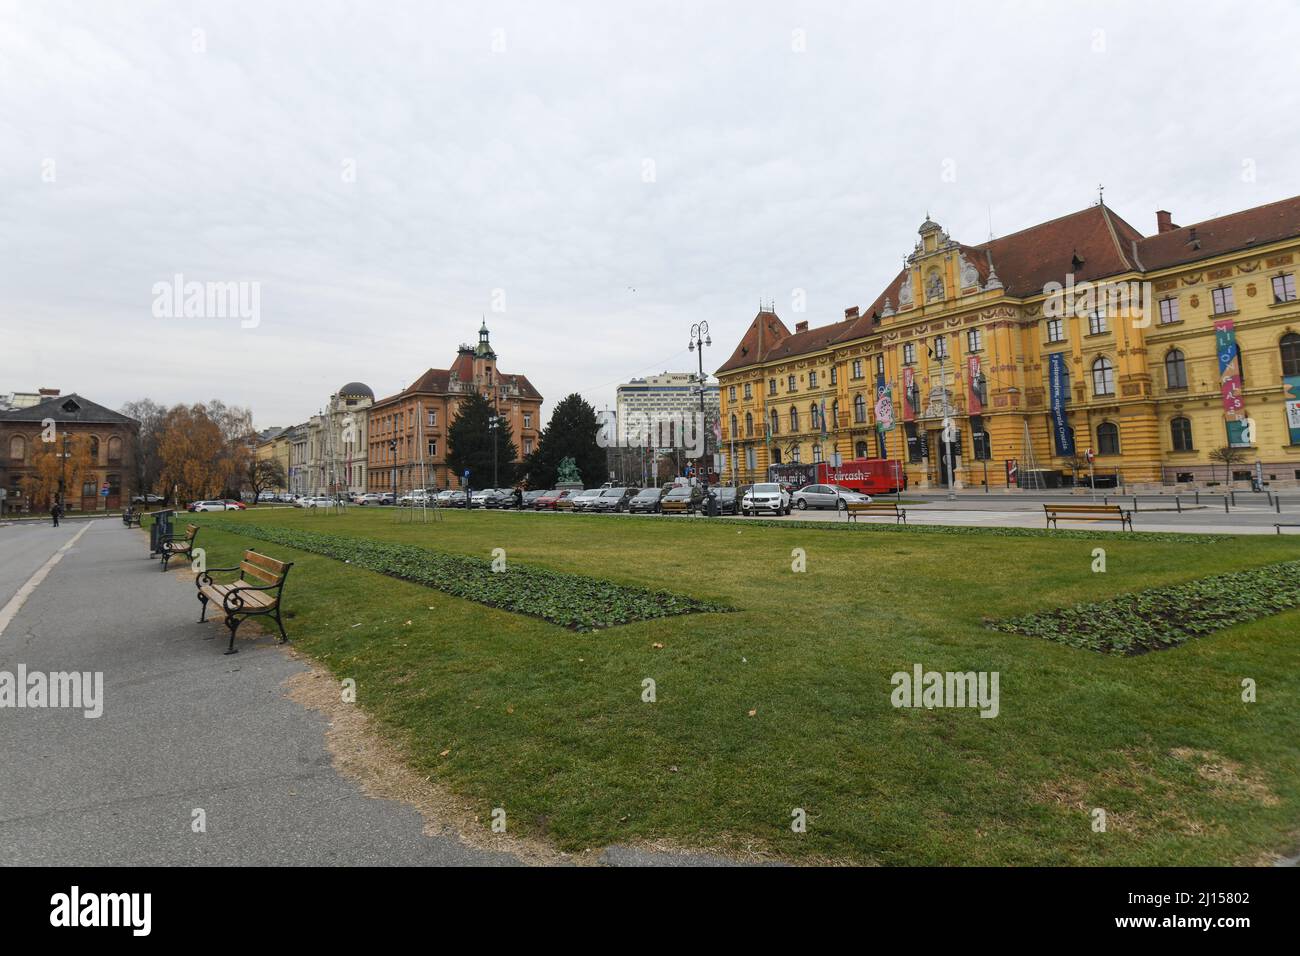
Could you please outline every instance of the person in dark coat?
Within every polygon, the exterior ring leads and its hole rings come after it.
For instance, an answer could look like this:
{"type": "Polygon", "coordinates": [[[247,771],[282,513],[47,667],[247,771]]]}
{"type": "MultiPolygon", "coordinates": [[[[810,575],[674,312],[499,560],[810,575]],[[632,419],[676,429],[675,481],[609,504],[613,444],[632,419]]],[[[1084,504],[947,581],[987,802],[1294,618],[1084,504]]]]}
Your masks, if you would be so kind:
{"type": "Polygon", "coordinates": [[[514,489],[514,505],[515,509],[522,509],[523,501],[523,492],[520,486],[516,486],[514,489]]]}
{"type": "Polygon", "coordinates": [[[60,505],[57,500],[51,505],[50,513],[54,527],[58,527],[62,511],[61,505],[60,505]]]}

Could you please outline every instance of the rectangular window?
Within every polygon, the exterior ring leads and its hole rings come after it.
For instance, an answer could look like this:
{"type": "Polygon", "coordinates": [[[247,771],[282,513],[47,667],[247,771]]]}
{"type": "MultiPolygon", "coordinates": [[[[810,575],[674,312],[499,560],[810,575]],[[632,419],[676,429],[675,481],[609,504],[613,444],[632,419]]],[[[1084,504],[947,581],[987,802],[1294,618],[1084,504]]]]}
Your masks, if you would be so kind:
{"type": "Polygon", "coordinates": [[[754,447],[750,446],[746,446],[746,466],[747,470],[753,472],[756,468],[756,456],[754,447]]]}
{"type": "Polygon", "coordinates": [[[429,410],[428,413],[428,425],[432,427],[437,425],[437,414],[436,410],[429,410]]]}
{"type": "Polygon", "coordinates": [[[862,367],[862,363],[860,359],[855,359],[852,363],[852,378],[857,379],[861,379],[863,376],[862,367]]]}
{"type": "Polygon", "coordinates": [[[752,387],[751,383],[746,383],[744,386],[744,397],[747,401],[752,398],[752,387]]]}
{"type": "Polygon", "coordinates": [[[907,365],[911,365],[915,364],[915,343],[907,343],[903,345],[903,364],[907,365]]]}
{"type": "Polygon", "coordinates": [[[1107,317],[1103,309],[1098,308],[1093,310],[1089,315],[1089,334],[1094,335],[1102,334],[1108,331],[1108,326],[1107,317]]]}
{"type": "Polygon", "coordinates": [[[523,427],[528,429],[532,429],[532,417],[531,413],[525,413],[523,416],[523,427]]]}
{"type": "Polygon", "coordinates": [[[1232,287],[1226,286],[1212,290],[1212,297],[1214,314],[1223,314],[1235,311],[1235,303],[1232,287]]]}
{"type": "Polygon", "coordinates": [[[523,451],[524,455],[530,455],[533,450],[533,443],[531,439],[525,439],[523,443],[523,451]]]}
{"type": "Polygon", "coordinates": [[[768,391],[769,395],[777,395],[777,383],[775,378],[771,378],[773,379],[769,379],[769,387],[768,391]]]}
{"type": "Polygon", "coordinates": [[[437,447],[437,440],[431,440],[428,441],[428,457],[432,458],[436,458],[438,454],[437,447]]]}
{"type": "Polygon", "coordinates": [[[817,372],[813,370],[809,372],[809,388],[817,388],[817,372]]]}
{"type": "Polygon", "coordinates": [[[837,366],[832,365],[829,372],[830,378],[830,384],[833,386],[837,384],[837,366]]]}
{"type": "Polygon", "coordinates": [[[1065,340],[1063,319],[1058,318],[1048,319],[1046,324],[1047,332],[1047,339],[1049,343],[1061,342],[1065,340]]]}
{"type": "Polygon", "coordinates": [[[1283,303],[1292,301],[1296,299],[1295,282],[1294,274],[1287,274],[1272,277],[1272,286],[1275,303],[1283,303]]]}
{"type": "Polygon", "coordinates": [[[1160,324],[1169,324],[1179,321],[1178,299],[1171,297],[1159,300],[1160,324]]]}
{"type": "Polygon", "coordinates": [[[734,402],[736,399],[736,386],[730,386],[728,391],[729,401],[734,402]]]}
{"type": "Polygon", "coordinates": [[[977,352],[982,351],[982,330],[978,329],[972,329],[967,331],[967,352],[977,352]]]}
{"type": "Polygon", "coordinates": [[[934,355],[937,360],[945,360],[948,355],[947,341],[945,336],[939,335],[934,340],[934,355]]]}
{"type": "Polygon", "coordinates": [[[885,375],[885,362],[883,354],[876,357],[876,369],[877,375],[885,375]]]}
{"type": "Polygon", "coordinates": [[[787,391],[792,392],[796,390],[796,382],[795,375],[792,374],[788,376],[787,391]]]}

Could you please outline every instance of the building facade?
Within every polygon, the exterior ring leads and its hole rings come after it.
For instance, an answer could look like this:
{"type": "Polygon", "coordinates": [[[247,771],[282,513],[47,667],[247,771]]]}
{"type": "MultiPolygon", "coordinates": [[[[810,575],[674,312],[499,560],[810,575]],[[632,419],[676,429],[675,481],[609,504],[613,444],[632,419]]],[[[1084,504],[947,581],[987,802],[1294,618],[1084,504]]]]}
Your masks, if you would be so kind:
{"type": "Polygon", "coordinates": [[[447,465],[448,426],[454,421],[462,398],[475,392],[483,396],[506,421],[522,460],[536,449],[541,430],[540,412],[543,398],[524,375],[501,373],[485,321],[480,328],[478,345],[462,345],[450,369],[428,369],[415,383],[397,394],[374,402],[368,409],[366,476],[368,491],[402,493],[420,487],[459,488],[461,479],[447,465]]]}
{"type": "Polygon", "coordinates": [[[801,321],[792,332],[771,309],[760,311],[719,373],[724,446],[735,454],[727,470],[738,481],[762,480],[769,464],[853,456],[902,459],[911,486],[1008,486],[1081,480],[1090,473],[1129,486],[1164,486],[1259,477],[1283,488],[1300,483],[1300,308],[1294,288],[1300,254],[1300,196],[1183,228],[1159,211],[1154,235],[1144,236],[1102,204],[978,245],[961,245],[927,217],[903,269],[864,311],[849,307],[841,321],[815,328],[801,321]]]}
{"type": "Polygon", "coordinates": [[[352,381],[331,395],[325,408],[307,422],[305,480],[309,494],[331,495],[366,492],[368,411],[374,400],[374,394],[368,385],[352,381]]]}
{"type": "Polygon", "coordinates": [[[135,461],[139,423],[74,393],[63,397],[57,389],[41,389],[41,401],[0,413],[0,485],[5,491],[5,512],[48,508],[48,500],[33,500],[27,491],[40,470],[39,461],[43,454],[71,457],[66,441],[85,441],[89,454],[88,468],[73,482],[65,473],[60,479],[64,508],[69,511],[89,511],[115,509],[129,503],[131,495],[140,493],[132,485],[136,472],[135,461]]]}
{"type": "MultiPolygon", "coordinates": [[[[636,379],[618,386],[616,396],[616,423],[620,444],[629,447],[665,447],[680,444],[680,435],[668,435],[685,423],[690,429],[699,415],[701,387],[697,373],[665,373],[636,379]],[[653,441],[646,441],[647,426],[653,430],[653,441]]],[[[704,413],[707,424],[715,422],[720,412],[718,383],[704,384],[704,413]]]]}

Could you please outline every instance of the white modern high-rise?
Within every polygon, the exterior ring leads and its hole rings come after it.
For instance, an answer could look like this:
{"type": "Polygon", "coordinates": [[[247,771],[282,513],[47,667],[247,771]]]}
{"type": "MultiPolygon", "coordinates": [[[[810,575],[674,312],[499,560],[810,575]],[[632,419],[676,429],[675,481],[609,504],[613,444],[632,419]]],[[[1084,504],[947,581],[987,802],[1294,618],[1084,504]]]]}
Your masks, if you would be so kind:
{"type": "MultiPolygon", "coordinates": [[[[695,429],[700,409],[700,380],[696,373],[665,373],[634,379],[617,387],[616,414],[620,442],[626,446],[641,447],[647,444],[643,437],[648,428],[653,429],[657,439],[649,444],[662,447],[682,444],[695,429]],[[681,434],[682,423],[686,423],[687,436],[681,434]]],[[[704,386],[704,406],[707,432],[718,419],[720,406],[719,384],[705,380],[704,386]]]]}

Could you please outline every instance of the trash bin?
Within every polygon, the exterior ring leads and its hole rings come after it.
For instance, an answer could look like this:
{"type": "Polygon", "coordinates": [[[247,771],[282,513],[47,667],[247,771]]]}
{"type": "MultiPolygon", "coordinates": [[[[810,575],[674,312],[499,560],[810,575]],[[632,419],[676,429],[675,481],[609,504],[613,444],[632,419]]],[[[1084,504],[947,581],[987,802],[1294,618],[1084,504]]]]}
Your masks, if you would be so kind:
{"type": "Polygon", "coordinates": [[[162,550],[162,542],[171,535],[171,519],[175,512],[171,509],[158,511],[154,515],[154,521],[150,529],[151,554],[159,554],[162,550]]]}

